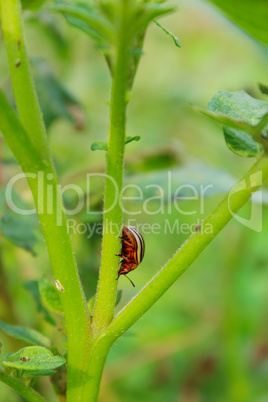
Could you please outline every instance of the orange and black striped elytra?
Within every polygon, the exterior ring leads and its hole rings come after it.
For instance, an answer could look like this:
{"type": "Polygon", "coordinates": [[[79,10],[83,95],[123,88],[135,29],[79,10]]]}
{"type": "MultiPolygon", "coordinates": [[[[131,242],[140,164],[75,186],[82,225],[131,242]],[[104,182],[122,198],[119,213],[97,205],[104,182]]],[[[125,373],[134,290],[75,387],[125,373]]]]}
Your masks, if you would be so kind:
{"type": "Polygon", "coordinates": [[[144,256],[145,248],[145,243],[143,237],[139,231],[135,227],[131,226],[123,226],[122,230],[121,243],[121,254],[116,254],[122,258],[120,266],[117,279],[122,275],[126,276],[130,281],[135,288],[134,283],[126,275],[127,273],[137,268],[137,267],[141,262],[144,256]]]}
{"type": "Polygon", "coordinates": [[[30,359],[29,357],[22,357],[21,356],[20,361],[28,362],[30,359]]]}

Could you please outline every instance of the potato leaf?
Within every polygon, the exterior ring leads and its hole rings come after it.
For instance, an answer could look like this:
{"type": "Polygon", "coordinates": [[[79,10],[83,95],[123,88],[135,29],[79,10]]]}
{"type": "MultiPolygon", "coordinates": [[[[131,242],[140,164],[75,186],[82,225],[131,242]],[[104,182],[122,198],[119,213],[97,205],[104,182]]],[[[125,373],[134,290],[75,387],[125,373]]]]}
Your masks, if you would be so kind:
{"type": "Polygon", "coordinates": [[[258,41],[263,44],[268,45],[268,28],[267,30],[268,11],[267,0],[253,0],[255,1],[247,0],[208,0],[215,5],[234,23],[241,28],[258,41]]]}
{"type": "MultiPolygon", "coordinates": [[[[11,208],[7,201],[6,196],[6,191],[4,187],[0,191],[0,227],[3,236],[13,244],[35,255],[34,247],[38,240],[36,233],[36,231],[40,229],[40,226],[36,215],[25,215],[14,212],[11,208]]],[[[29,210],[29,204],[28,206],[13,189],[12,196],[12,202],[14,206],[22,211],[29,210]]]]}
{"type": "Polygon", "coordinates": [[[54,326],[56,326],[56,324],[54,320],[49,313],[46,308],[42,305],[41,300],[41,296],[39,290],[38,281],[34,280],[25,283],[24,286],[28,292],[29,292],[34,300],[36,307],[36,308],[38,312],[43,313],[45,320],[50,324],[54,326]]]}
{"type": "Polygon", "coordinates": [[[41,277],[39,281],[39,289],[42,300],[45,306],[46,307],[50,310],[61,315],[62,315],[62,307],[58,291],[45,277],[41,277]]]}
{"type": "Polygon", "coordinates": [[[47,347],[50,347],[51,342],[50,341],[47,337],[35,330],[24,327],[10,325],[5,323],[2,321],[0,321],[0,330],[1,330],[7,334],[14,338],[19,339],[30,344],[39,345],[47,347]]]}
{"type": "Polygon", "coordinates": [[[267,138],[268,122],[268,102],[256,99],[252,97],[244,91],[229,92],[223,91],[219,91],[212,99],[209,103],[207,111],[200,108],[195,108],[202,113],[212,118],[223,125],[223,130],[227,147],[238,155],[246,157],[258,157],[263,153],[264,149],[262,143],[267,138]]]}
{"type": "Polygon", "coordinates": [[[66,360],[61,356],[54,356],[52,352],[45,347],[37,346],[33,346],[24,348],[13,354],[9,355],[8,361],[4,361],[3,364],[6,367],[23,370],[38,372],[46,372],[57,368],[65,364],[66,360]]]}

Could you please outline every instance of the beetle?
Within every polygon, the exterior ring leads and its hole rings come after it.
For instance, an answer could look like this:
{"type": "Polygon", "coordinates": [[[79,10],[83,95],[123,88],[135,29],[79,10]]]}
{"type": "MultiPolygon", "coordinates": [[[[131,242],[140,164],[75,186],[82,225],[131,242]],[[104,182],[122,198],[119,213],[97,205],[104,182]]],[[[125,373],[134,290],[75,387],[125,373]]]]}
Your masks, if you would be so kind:
{"type": "Polygon", "coordinates": [[[21,356],[20,361],[28,362],[30,359],[29,357],[22,357],[21,356]]]}
{"type": "Polygon", "coordinates": [[[131,271],[137,268],[143,259],[145,250],[145,243],[143,237],[139,231],[135,227],[131,226],[123,226],[122,231],[122,236],[120,236],[121,240],[122,240],[121,245],[121,253],[116,255],[122,258],[118,274],[117,281],[121,274],[125,276],[130,280],[131,284],[135,287],[134,283],[132,282],[130,278],[125,275],[131,271]]]}

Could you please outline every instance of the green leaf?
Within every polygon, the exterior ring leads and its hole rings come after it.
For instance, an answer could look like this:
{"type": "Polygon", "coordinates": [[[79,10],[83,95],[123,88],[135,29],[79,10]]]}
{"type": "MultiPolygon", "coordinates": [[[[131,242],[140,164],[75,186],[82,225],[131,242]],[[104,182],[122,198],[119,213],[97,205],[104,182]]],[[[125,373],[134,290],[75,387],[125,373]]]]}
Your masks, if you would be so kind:
{"type": "Polygon", "coordinates": [[[33,389],[27,386],[16,378],[9,376],[7,376],[0,372],[0,381],[7,385],[13,389],[26,400],[30,402],[44,402],[45,400],[44,398],[33,389]]]}
{"type": "Polygon", "coordinates": [[[15,212],[10,208],[14,206],[24,212],[30,209],[28,205],[24,202],[14,190],[12,192],[12,204],[10,204],[10,200],[6,200],[6,189],[2,188],[0,191],[0,228],[4,237],[12,243],[17,246],[25,250],[30,252],[35,255],[34,247],[38,240],[36,233],[37,230],[40,230],[40,226],[36,215],[25,215],[19,214],[15,212]]]}
{"type": "Polygon", "coordinates": [[[248,126],[259,130],[259,126],[263,124],[263,119],[268,123],[267,119],[268,111],[268,102],[256,99],[252,97],[247,93],[243,90],[241,91],[230,92],[224,91],[219,91],[211,100],[208,105],[208,110],[228,116],[236,120],[247,124],[248,126]]]}
{"type": "Polygon", "coordinates": [[[93,142],[91,146],[91,150],[94,151],[98,150],[107,151],[108,149],[108,147],[107,142],[93,142]]]}
{"type": "Polygon", "coordinates": [[[26,371],[23,375],[23,377],[42,376],[47,376],[52,375],[56,373],[56,370],[48,370],[46,371],[26,371]]]}
{"type": "Polygon", "coordinates": [[[234,23],[240,27],[244,30],[250,35],[258,41],[268,46],[268,31],[267,27],[268,15],[268,11],[267,0],[236,0],[235,2],[232,0],[208,0],[215,5],[234,23]]]}
{"type": "Polygon", "coordinates": [[[68,52],[70,44],[68,41],[67,37],[64,33],[56,15],[52,15],[51,13],[40,11],[41,12],[29,14],[27,17],[27,25],[32,25],[34,29],[41,32],[49,42],[49,45],[53,47],[59,58],[68,59],[68,52]]]}
{"type": "Polygon", "coordinates": [[[140,136],[136,136],[132,137],[131,136],[127,136],[125,142],[125,144],[127,144],[133,141],[139,141],[141,137],[140,136]]]}
{"type": "Polygon", "coordinates": [[[25,9],[36,10],[40,8],[46,0],[21,0],[22,8],[25,9]]]}
{"type": "Polygon", "coordinates": [[[223,127],[223,130],[226,143],[229,149],[236,154],[242,157],[259,157],[263,152],[263,146],[259,143],[254,140],[251,135],[245,132],[237,130],[227,127],[223,127]]]}
{"type": "Polygon", "coordinates": [[[60,299],[58,292],[58,290],[53,286],[51,284],[45,277],[41,277],[39,281],[39,289],[42,300],[45,306],[52,311],[57,313],[61,315],[63,314],[62,311],[63,311],[60,299]]]}
{"type": "Polygon", "coordinates": [[[261,84],[259,84],[259,88],[262,93],[266,95],[268,95],[268,86],[261,84]]]}
{"type": "Polygon", "coordinates": [[[264,115],[263,119],[256,125],[255,126],[246,122],[221,113],[216,113],[212,111],[207,110],[197,106],[193,106],[194,109],[199,112],[211,118],[221,124],[235,129],[243,131],[250,134],[254,136],[259,134],[261,128],[266,125],[266,122],[268,122],[268,115],[264,115]]]}
{"type": "Polygon", "coordinates": [[[40,59],[32,59],[31,63],[33,70],[37,93],[38,94],[45,123],[48,129],[54,121],[60,118],[63,118],[71,122],[77,130],[82,130],[85,125],[85,117],[80,103],[70,92],[66,90],[55,76],[45,61],[40,59]]]}
{"type": "Polygon", "coordinates": [[[53,370],[65,364],[66,360],[61,356],[54,356],[52,352],[44,347],[34,346],[24,348],[13,354],[9,356],[8,361],[4,361],[3,364],[6,367],[30,371],[41,372],[53,370]]]}
{"type": "Polygon", "coordinates": [[[120,302],[122,297],[123,291],[121,290],[117,290],[115,305],[116,307],[120,302]]]}
{"type": "Polygon", "coordinates": [[[178,38],[172,33],[168,30],[161,24],[158,22],[160,21],[154,20],[155,24],[160,28],[168,35],[172,38],[174,42],[177,47],[181,48],[181,44],[178,38]]]}
{"type": "Polygon", "coordinates": [[[45,320],[50,324],[56,326],[56,324],[55,322],[47,310],[48,309],[45,309],[41,302],[41,296],[39,290],[38,281],[34,280],[33,281],[29,281],[24,284],[24,286],[31,295],[33,298],[35,302],[37,311],[43,313],[45,320]]]}
{"type": "Polygon", "coordinates": [[[266,133],[268,121],[268,102],[253,98],[244,91],[229,92],[223,91],[219,91],[208,104],[208,112],[200,109],[198,110],[211,117],[223,125],[223,129],[227,145],[232,151],[240,156],[250,157],[252,156],[259,157],[263,152],[263,147],[260,143],[266,137],[266,133]]]}
{"type": "MultiPolygon", "coordinates": [[[[107,142],[105,142],[99,141],[101,142],[96,142],[92,143],[91,148],[92,152],[93,151],[99,150],[106,151],[108,150],[108,146],[107,142]]],[[[140,136],[136,136],[132,137],[128,136],[127,138],[126,136],[125,144],[127,144],[133,141],[139,141],[141,137],[140,136]]]]}
{"type": "Polygon", "coordinates": [[[136,187],[131,188],[131,185],[134,184],[139,187],[143,195],[142,200],[152,199],[152,203],[155,197],[160,197],[154,201],[161,203],[160,198],[163,199],[165,204],[169,202],[175,196],[183,199],[184,197],[193,196],[193,187],[198,192],[202,191],[201,189],[208,188],[207,189],[202,196],[208,198],[218,194],[226,194],[233,186],[236,182],[236,178],[223,170],[214,168],[202,163],[193,163],[178,167],[152,171],[144,172],[137,174],[132,174],[124,180],[129,187],[129,189],[126,196],[134,198],[129,200],[129,203],[137,202],[143,202],[139,199],[135,200],[137,193],[136,187]]]}
{"type": "Polygon", "coordinates": [[[62,13],[65,17],[68,22],[75,27],[83,31],[93,39],[100,45],[108,45],[111,34],[107,21],[104,17],[100,12],[98,5],[93,3],[80,1],[76,2],[73,2],[61,0],[56,0],[56,6],[49,8],[52,10],[58,11],[62,13]]]}
{"type": "Polygon", "coordinates": [[[2,321],[0,321],[0,330],[1,330],[7,334],[14,338],[19,339],[25,342],[36,345],[40,345],[48,347],[50,347],[51,343],[50,341],[47,337],[35,330],[23,327],[10,325],[5,323],[2,321]]]}

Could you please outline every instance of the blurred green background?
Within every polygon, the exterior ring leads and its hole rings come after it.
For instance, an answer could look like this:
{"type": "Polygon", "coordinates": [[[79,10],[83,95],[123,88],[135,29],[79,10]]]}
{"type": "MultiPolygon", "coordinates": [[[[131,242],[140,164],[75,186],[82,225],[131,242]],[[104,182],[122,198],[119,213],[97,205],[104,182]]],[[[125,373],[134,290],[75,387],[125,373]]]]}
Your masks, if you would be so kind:
{"type": "MultiPolygon", "coordinates": [[[[139,322],[113,346],[106,365],[99,400],[109,402],[126,401],[171,401],[182,402],[213,401],[268,401],[268,294],[267,290],[268,276],[268,207],[263,205],[263,229],[259,234],[233,220],[203,253],[193,265],[139,322]]],[[[140,142],[133,142],[126,147],[126,182],[140,184],[153,177],[155,182],[171,168],[177,184],[193,183],[197,186],[212,183],[214,187],[205,199],[204,210],[200,212],[199,201],[181,201],[181,209],[198,212],[187,216],[180,214],[173,208],[170,215],[165,203],[165,213],[154,215],[141,214],[134,217],[138,223],[158,223],[163,226],[165,221],[191,224],[205,218],[236,180],[242,176],[253,163],[253,159],[243,159],[228,151],[220,126],[192,110],[191,103],[204,107],[218,90],[234,91],[244,89],[254,96],[266,100],[258,89],[258,83],[267,84],[268,50],[236,27],[208,3],[196,0],[177,0],[177,13],[161,19],[161,23],[179,37],[183,48],[176,48],[171,39],[154,25],[148,30],[144,50],[131,97],[128,113],[127,136],[141,135],[140,142]]],[[[102,55],[84,33],[68,25],[61,16],[40,12],[25,11],[27,41],[46,121],[60,183],[64,184],[74,183],[86,190],[86,173],[103,171],[105,164],[105,153],[89,149],[93,141],[106,141],[108,126],[110,76],[102,55]]],[[[57,329],[63,326],[61,319],[36,304],[32,295],[42,274],[53,283],[53,277],[42,236],[37,228],[30,240],[36,256],[12,244],[3,236],[0,240],[0,319],[11,324],[34,328],[53,338],[60,348],[65,336],[57,329]]],[[[137,288],[121,277],[118,288],[124,291],[117,309],[122,308],[151,277],[156,273],[189,235],[166,233],[159,234],[145,234],[146,252],[141,266],[130,275],[137,288]]],[[[90,240],[78,233],[73,233],[72,237],[79,270],[87,298],[94,296],[97,280],[102,237],[96,233],[90,240]]],[[[19,170],[7,146],[1,138],[1,187],[19,170]]],[[[1,37],[0,50],[0,83],[12,100],[4,43],[1,37]]],[[[0,359],[26,345],[1,333],[2,351],[0,359]]],[[[93,208],[100,209],[102,200],[102,187],[98,181],[90,194],[93,208]]],[[[0,400],[16,402],[22,399],[4,385],[0,384],[0,400]]],[[[51,402],[55,401],[48,377],[44,378],[36,385],[51,402]]],[[[20,182],[17,189],[23,201],[32,204],[31,195],[25,182],[20,182]]],[[[92,224],[102,221],[98,214],[94,219],[83,211],[74,217],[79,222],[92,224]]],[[[72,205],[78,201],[71,192],[65,192],[65,205],[72,205]]],[[[249,216],[250,204],[240,213],[244,216],[249,216]]],[[[134,211],[139,207],[134,203],[128,203],[128,208],[134,211]]],[[[153,211],[159,207],[158,203],[150,205],[153,211]]]]}

